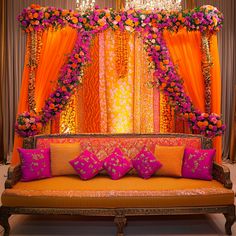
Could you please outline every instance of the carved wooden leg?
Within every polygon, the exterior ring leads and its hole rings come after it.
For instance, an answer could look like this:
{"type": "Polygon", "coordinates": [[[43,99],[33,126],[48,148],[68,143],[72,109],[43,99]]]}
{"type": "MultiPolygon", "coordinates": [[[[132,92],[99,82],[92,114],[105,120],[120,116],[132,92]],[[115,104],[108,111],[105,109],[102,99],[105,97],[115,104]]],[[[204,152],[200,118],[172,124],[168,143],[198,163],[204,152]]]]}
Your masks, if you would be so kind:
{"type": "Polygon", "coordinates": [[[122,215],[123,216],[118,215],[120,216],[115,216],[114,223],[116,224],[117,228],[117,236],[124,236],[124,227],[125,227],[127,223],[127,219],[126,217],[122,215]]]}
{"type": "Polygon", "coordinates": [[[229,208],[229,212],[224,214],[225,218],[226,218],[225,229],[227,235],[232,235],[232,233],[231,228],[235,221],[235,207],[234,205],[229,208]]]}
{"type": "Polygon", "coordinates": [[[4,207],[1,207],[0,210],[0,224],[4,229],[4,236],[8,236],[10,232],[10,226],[8,220],[11,215],[9,213],[4,207]]]}

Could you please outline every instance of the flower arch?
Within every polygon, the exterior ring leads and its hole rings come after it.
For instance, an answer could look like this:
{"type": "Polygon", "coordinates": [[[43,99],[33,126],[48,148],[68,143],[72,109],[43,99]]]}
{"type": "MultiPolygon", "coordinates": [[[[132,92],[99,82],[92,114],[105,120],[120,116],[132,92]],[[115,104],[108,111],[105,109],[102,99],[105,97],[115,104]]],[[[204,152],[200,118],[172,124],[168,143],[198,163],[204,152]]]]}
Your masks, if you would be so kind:
{"type": "MultiPolygon", "coordinates": [[[[31,99],[30,112],[24,112],[18,115],[16,125],[16,132],[23,137],[27,137],[35,135],[41,132],[43,126],[53,117],[62,111],[76,88],[82,81],[82,68],[89,60],[89,48],[92,36],[96,33],[111,28],[115,30],[126,30],[130,32],[140,32],[143,38],[145,47],[151,60],[154,65],[154,77],[153,86],[158,86],[168,97],[171,104],[175,107],[176,111],[186,119],[194,131],[208,137],[212,137],[222,135],[225,129],[225,125],[222,122],[220,115],[212,113],[202,113],[194,107],[189,96],[184,91],[183,83],[170,57],[170,55],[163,37],[163,30],[167,29],[174,32],[178,32],[181,28],[185,28],[190,31],[198,30],[203,34],[211,35],[219,31],[222,26],[223,20],[222,14],[215,8],[211,6],[205,6],[191,10],[167,12],[163,10],[159,11],[158,9],[153,11],[128,9],[130,10],[117,12],[111,9],[99,9],[97,8],[93,11],[88,11],[82,14],[68,10],[52,7],[42,7],[34,4],[24,10],[18,18],[25,33],[35,33],[41,35],[41,31],[51,28],[60,28],[68,25],[79,30],[75,46],[70,55],[67,63],[62,67],[56,87],[54,91],[45,102],[43,109],[37,113],[33,110],[34,98],[32,94],[31,99]]],[[[38,65],[30,64],[31,69],[34,70],[38,65]]]]}

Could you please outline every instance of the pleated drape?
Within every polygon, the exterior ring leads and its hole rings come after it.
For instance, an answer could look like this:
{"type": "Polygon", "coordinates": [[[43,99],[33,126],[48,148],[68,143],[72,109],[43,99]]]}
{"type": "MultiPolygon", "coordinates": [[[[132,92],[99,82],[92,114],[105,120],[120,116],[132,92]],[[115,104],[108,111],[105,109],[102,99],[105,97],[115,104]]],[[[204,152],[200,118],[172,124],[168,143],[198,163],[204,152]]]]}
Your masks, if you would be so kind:
{"type": "MultiPolygon", "coordinates": [[[[177,65],[177,69],[180,75],[184,82],[185,91],[190,97],[195,107],[201,111],[201,112],[205,112],[205,92],[204,79],[202,73],[202,65],[201,36],[201,32],[187,32],[186,30],[182,30],[177,33],[173,33],[166,31],[164,33],[164,37],[171,55],[171,57],[175,65],[177,65]]],[[[219,57],[217,39],[217,35],[212,35],[210,43],[210,51],[212,56],[213,64],[211,72],[212,86],[212,100],[211,98],[212,103],[211,112],[221,114],[221,79],[219,57]]],[[[218,137],[214,139],[214,146],[217,150],[216,159],[217,162],[221,162],[222,144],[222,137],[218,137]]]]}
{"type": "Polygon", "coordinates": [[[187,94],[191,99],[193,103],[196,108],[203,112],[205,111],[205,96],[204,79],[202,74],[201,61],[201,36],[200,32],[188,32],[184,29],[176,33],[174,33],[167,31],[164,32],[164,38],[166,42],[171,55],[172,60],[177,67],[177,70],[184,82],[184,87],[187,94]]]}
{"type": "MultiPolygon", "coordinates": [[[[43,45],[38,67],[36,72],[35,85],[35,90],[36,110],[40,111],[49,95],[55,87],[57,81],[59,76],[60,69],[65,63],[68,58],[68,54],[71,52],[74,47],[77,36],[77,30],[67,27],[56,31],[48,30],[43,33],[42,41],[42,45],[43,45]]],[[[18,114],[28,110],[28,93],[29,73],[29,69],[26,62],[24,69],[21,91],[21,94],[18,106],[18,114]]],[[[22,146],[22,138],[15,134],[14,146],[12,160],[13,164],[18,163],[19,159],[17,148],[22,146]]],[[[27,57],[26,60],[27,63],[27,57]]]]}

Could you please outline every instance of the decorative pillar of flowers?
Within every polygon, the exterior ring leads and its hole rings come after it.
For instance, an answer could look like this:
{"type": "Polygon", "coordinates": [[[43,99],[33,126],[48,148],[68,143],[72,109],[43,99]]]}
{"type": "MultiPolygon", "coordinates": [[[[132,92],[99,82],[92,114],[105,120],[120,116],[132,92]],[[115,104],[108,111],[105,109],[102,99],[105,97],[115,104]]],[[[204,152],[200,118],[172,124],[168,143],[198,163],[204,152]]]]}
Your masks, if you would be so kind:
{"type": "Polygon", "coordinates": [[[41,51],[42,43],[42,32],[41,30],[39,31],[32,31],[29,33],[28,34],[28,62],[27,64],[29,68],[29,75],[28,94],[28,99],[29,111],[37,112],[36,111],[35,92],[35,83],[36,71],[38,64],[41,51]]]}
{"type": "Polygon", "coordinates": [[[210,52],[210,48],[209,39],[210,38],[209,34],[205,33],[203,33],[201,38],[202,42],[202,71],[204,79],[205,89],[205,109],[206,113],[211,113],[211,85],[212,83],[211,78],[211,74],[212,60],[210,52]]]}

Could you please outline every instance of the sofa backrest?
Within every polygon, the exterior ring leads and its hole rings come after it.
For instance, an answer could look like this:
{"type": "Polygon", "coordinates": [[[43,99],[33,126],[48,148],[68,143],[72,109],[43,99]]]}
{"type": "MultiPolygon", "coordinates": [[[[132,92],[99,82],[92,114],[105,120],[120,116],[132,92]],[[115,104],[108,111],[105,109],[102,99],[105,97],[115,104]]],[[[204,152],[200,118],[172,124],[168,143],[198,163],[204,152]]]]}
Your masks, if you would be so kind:
{"type": "Polygon", "coordinates": [[[156,144],[166,146],[183,146],[195,148],[200,149],[200,148],[205,149],[211,148],[211,143],[209,139],[207,139],[200,135],[180,134],[75,134],[77,135],[71,134],[56,134],[54,135],[40,135],[34,137],[34,148],[46,148],[50,147],[50,143],[80,143],[81,151],[86,149],[92,152],[99,157],[100,160],[102,160],[106,157],[113,151],[115,147],[119,147],[127,158],[132,159],[145,145],[150,151],[154,152],[156,144]]]}

